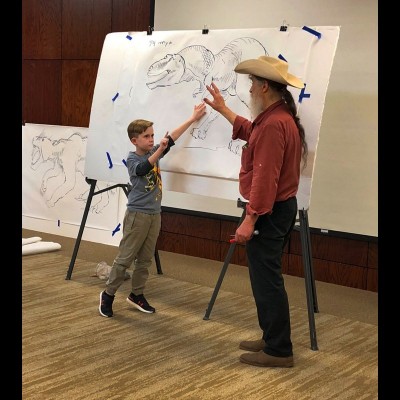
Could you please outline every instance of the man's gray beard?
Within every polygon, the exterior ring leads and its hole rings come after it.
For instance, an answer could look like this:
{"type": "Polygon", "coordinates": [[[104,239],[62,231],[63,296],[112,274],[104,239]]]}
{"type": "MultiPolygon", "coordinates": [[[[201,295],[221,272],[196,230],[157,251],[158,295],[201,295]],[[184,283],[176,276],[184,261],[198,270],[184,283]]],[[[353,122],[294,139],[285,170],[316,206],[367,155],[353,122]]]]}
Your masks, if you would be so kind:
{"type": "Polygon", "coordinates": [[[262,105],[261,101],[260,101],[256,98],[252,96],[250,96],[250,101],[249,108],[251,116],[251,120],[253,121],[260,113],[264,111],[262,105]]]}

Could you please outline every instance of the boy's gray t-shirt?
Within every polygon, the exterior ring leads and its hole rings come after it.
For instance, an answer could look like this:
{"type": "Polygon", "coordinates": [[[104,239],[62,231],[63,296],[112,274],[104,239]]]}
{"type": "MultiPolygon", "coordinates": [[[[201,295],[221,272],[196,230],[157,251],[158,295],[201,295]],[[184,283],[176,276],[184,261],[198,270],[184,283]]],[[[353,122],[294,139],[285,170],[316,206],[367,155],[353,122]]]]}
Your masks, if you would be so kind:
{"type": "Polygon", "coordinates": [[[160,174],[159,160],[164,156],[165,152],[162,155],[156,162],[151,170],[146,175],[142,176],[136,175],[136,168],[138,164],[145,161],[158,149],[159,144],[151,149],[148,153],[142,156],[138,155],[134,152],[130,151],[126,161],[132,187],[128,195],[127,209],[132,212],[141,212],[149,214],[156,214],[161,212],[162,189],[161,172],[160,174]]]}

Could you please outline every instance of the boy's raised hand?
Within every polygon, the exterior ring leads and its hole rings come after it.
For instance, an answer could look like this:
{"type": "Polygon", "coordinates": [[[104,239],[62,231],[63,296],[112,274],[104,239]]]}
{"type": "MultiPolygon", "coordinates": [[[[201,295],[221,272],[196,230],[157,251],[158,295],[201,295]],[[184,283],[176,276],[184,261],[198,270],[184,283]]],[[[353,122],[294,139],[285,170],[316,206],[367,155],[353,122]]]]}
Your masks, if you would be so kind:
{"type": "Polygon", "coordinates": [[[193,121],[197,121],[203,117],[206,113],[206,104],[203,102],[199,104],[194,106],[193,115],[192,114],[193,121]]]}
{"type": "Polygon", "coordinates": [[[169,132],[167,132],[164,137],[160,140],[160,146],[161,150],[165,150],[167,147],[169,140],[168,135],[169,137],[169,132]]]}

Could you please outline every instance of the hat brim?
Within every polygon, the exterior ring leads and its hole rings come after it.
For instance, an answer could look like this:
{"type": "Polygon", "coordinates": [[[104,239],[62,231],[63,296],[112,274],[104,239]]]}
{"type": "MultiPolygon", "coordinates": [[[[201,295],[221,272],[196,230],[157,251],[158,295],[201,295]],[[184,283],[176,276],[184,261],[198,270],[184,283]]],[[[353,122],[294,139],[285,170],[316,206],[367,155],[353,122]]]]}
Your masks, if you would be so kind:
{"type": "Polygon", "coordinates": [[[294,87],[302,89],[304,87],[304,83],[298,78],[292,74],[288,73],[284,76],[280,74],[278,70],[266,62],[258,59],[250,59],[240,63],[235,67],[234,71],[241,74],[249,74],[253,75],[274,81],[280,83],[294,87]]]}

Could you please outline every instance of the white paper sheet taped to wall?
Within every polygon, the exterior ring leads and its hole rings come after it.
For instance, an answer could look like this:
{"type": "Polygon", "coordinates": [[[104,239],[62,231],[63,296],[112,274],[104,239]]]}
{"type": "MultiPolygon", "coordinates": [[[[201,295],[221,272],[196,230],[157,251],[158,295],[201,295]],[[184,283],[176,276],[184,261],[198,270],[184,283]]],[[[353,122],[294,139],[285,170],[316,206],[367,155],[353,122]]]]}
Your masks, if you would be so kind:
{"type": "Polygon", "coordinates": [[[22,255],[28,255],[41,253],[54,251],[58,250],[62,247],[59,243],[51,242],[42,242],[40,237],[39,240],[34,241],[30,240],[29,239],[38,239],[36,238],[25,239],[25,242],[29,242],[27,244],[23,244],[22,247],[22,255]]]}

